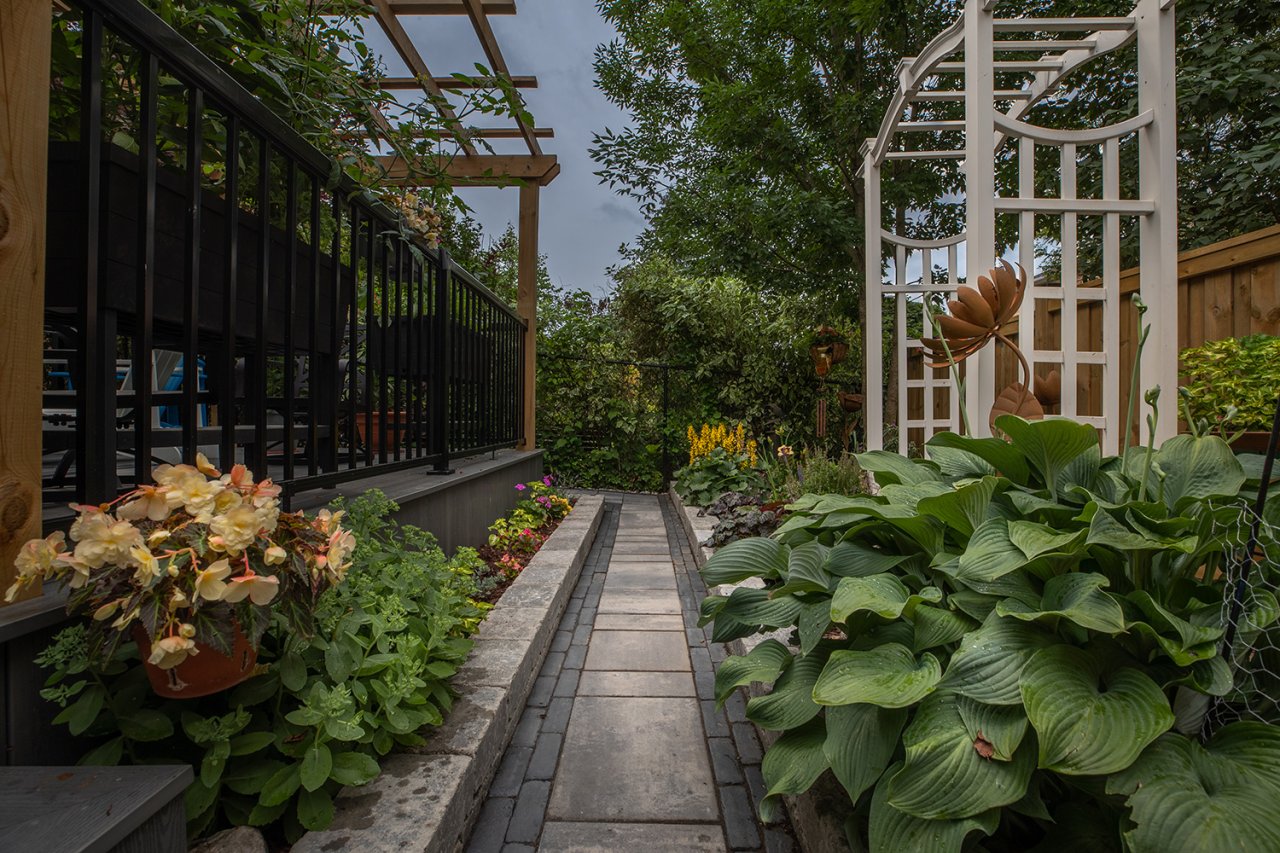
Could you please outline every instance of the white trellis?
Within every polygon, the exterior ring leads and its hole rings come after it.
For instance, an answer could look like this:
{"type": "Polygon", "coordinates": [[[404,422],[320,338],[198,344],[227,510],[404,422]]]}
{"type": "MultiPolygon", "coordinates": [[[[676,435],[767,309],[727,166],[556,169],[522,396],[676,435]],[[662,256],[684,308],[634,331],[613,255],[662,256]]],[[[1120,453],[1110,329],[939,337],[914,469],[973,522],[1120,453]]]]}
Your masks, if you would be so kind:
{"type": "MultiPolygon", "coordinates": [[[[922,344],[908,334],[908,310],[918,311],[923,294],[947,294],[996,263],[996,216],[1017,216],[1017,259],[1031,278],[1018,318],[1018,338],[1034,372],[1037,365],[1052,365],[1062,374],[1061,414],[1099,427],[1107,453],[1117,450],[1125,414],[1121,409],[1120,342],[1120,218],[1137,216],[1142,290],[1151,332],[1140,375],[1140,388],[1163,387],[1168,402],[1177,384],[1176,167],[1173,0],[1139,0],[1128,17],[1000,18],[997,0],[966,0],[963,14],[915,57],[903,60],[898,69],[898,85],[877,137],[864,144],[866,247],[865,405],[868,447],[880,448],[884,432],[883,324],[887,319],[896,329],[899,448],[905,453],[909,429],[928,437],[939,429],[961,430],[960,400],[949,372],[924,368],[919,378],[908,375],[922,344]],[[932,240],[912,239],[882,228],[881,175],[887,161],[962,160],[965,228],[960,234],[932,240]],[[1034,105],[1053,95],[1069,97],[1072,70],[1136,41],[1137,112],[1135,116],[1105,127],[1074,130],[1049,129],[1024,120],[1034,105]],[[1056,216],[1060,223],[1060,284],[1035,280],[1035,217],[1056,216]],[[1101,286],[1081,287],[1078,267],[1078,219],[1083,216],[1101,217],[1101,286]],[[1035,197],[1035,155],[1038,147],[1057,149],[1061,188],[1055,197],[1035,197]],[[1078,306],[1089,300],[1102,302],[1101,349],[1077,351],[1078,306]],[[1060,349],[1037,346],[1036,307],[1042,299],[1060,307],[1060,349]],[[1017,197],[996,195],[996,156],[1007,146],[1015,146],[1018,177],[1017,197]],[[1076,388],[1082,364],[1101,373],[1101,412],[1082,413],[1076,388]],[[1121,141],[1136,135],[1138,198],[1121,197],[1121,141]],[[1101,158],[1100,194],[1082,198],[1077,191],[1077,162],[1082,155],[1101,158]],[[963,118],[930,118],[939,104],[963,102],[963,118]],[[915,388],[920,416],[911,417],[907,399],[915,388]],[[995,88],[1015,74],[1024,82],[1017,88],[995,88]],[[908,281],[908,268],[919,264],[919,280],[908,281]],[[892,259],[892,275],[884,276],[886,258],[892,259]]],[[[994,345],[965,362],[965,402],[974,435],[988,435],[987,416],[997,395],[994,345]]],[[[1161,417],[1160,439],[1176,432],[1176,417],[1161,417]]]]}

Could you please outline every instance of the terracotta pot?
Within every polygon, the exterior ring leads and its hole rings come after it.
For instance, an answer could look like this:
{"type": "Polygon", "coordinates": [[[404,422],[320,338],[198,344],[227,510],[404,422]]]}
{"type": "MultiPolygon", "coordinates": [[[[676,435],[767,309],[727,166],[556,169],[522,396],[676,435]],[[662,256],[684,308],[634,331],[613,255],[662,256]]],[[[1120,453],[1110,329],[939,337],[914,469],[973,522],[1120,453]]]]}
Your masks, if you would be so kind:
{"type": "Polygon", "coordinates": [[[135,624],[132,634],[137,643],[154,693],[167,698],[181,699],[196,698],[224,691],[247,679],[253,674],[257,658],[257,650],[237,626],[231,655],[224,654],[215,648],[203,643],[196,643],[197,653],[171,669],[164,669],[147,662],[151,652],[151,639],[140,625],[135,624]]]}
{"type": "Polygon", "coordinates": [[[1230,445],[1235,452],[1246,452],[1263,454],[1267,453],[1270,436],[1270,431],[1247,431],[1240,434],[1230,445]]]}
{"type": "Polygon", "coordinates": [[[859,411],[863,408],[864,400],[864,396],[860,394],[839,391],[837,395],[840,406],[845,412],[852,413],[859,411]]]}
{"type": "MultiPolygon", "coordinates": [[[[374,453],[382,451],[382,413],[376,410],[372,412],[357,412],[357,430],[361,443],[368,443],[374,453]]],[[[400,445],[403,434],[407,431],[410,417],[408,411],[393,412],[388,410],[386,425],[387,451],[392,452],[400,445]]]]}
{"type": "Polygon", "coordinates": [[[832,364],[837,364],[846,360],[849,352],[849,344],[837,342],[829,345],[831,356],[830,356],[832,364]]]}

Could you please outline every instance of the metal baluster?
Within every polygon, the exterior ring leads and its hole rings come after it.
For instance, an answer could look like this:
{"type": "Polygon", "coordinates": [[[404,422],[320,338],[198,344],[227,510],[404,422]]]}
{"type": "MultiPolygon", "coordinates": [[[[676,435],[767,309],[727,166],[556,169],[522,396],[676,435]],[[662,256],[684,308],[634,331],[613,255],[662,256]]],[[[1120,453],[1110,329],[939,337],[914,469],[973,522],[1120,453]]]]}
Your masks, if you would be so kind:
{"type": "Polygon", "coordinates": [[[308,476],[316,476],[318,472],[319,453],[318,434],[319,405],[326,399],[325,393],[317,388],[323,384],[317,381],[320,375],[318,354],[320,303],[320,241],[321,237],[320,198],[321,184],[318,175],[312,174],[310,184],[310,263],[311,269],[309,311],[307,390],[307,448],[306,455],[308,476]]]}
{"type": "Polygon", "coordinates": [[[159,72],[158,59],[145,49],[140,55],[141,77],[140,83],[139,134],[138,230],[136,300],[137,319],[132,368],[135,390],[135,483],[140,485],[149,481],[152,446],[153,337],[156,198],[157,81],[159,72]]]}
{"type": "Polygon", "coordinates": [[[220,364],[221,382],[219,401],[221,432],[219,461],[223,471],[229,471],[235,463],[235,446],[236,322],[238,263],[239,163],[239,121],[233,113],[228,113],[226,122],[225,167],[225,216],[224,225],[225,291],[222,295],[223,309],[220,364]]]}
{"type": "Polygon", "coordinates": [[[269,354],[268,345],[271,281],[270,269],[272,228],[271,205],[271,169],[272,145],[269,138],[264,135],[259,139],[258,211],[259,227],[257,308],[255,326],[255,341],[252,377],[245,380],[252,383],[254,426],[252,469],[258,477],[268,476],[267,448],[268,444],[266,429],[268,417],[268,368],[269,354]]]}
{"type": "Polygon", "coordinates": [[[295,411],[294,396],[295,369],[293,339],[297,257],[296,237],[297,233],[297,163],[290,157],[286,161],[285,272],[283,393],[284,477],[285,482],[294,479],[294,447],[293,424],[295,411]]]}
{"type": "Polygon", "coordinates": [[[183,356],[184,366],[182,419],[183,441],[183,460],[189,463],[194,462],[198,444],[199,342],[199,307],[202,229],[202,162],[204,101],[202,90],[193,89],[188,93],[187,134],[187,167],[188,216],[186,226],[186,284],[183,341],[183,356]]]}

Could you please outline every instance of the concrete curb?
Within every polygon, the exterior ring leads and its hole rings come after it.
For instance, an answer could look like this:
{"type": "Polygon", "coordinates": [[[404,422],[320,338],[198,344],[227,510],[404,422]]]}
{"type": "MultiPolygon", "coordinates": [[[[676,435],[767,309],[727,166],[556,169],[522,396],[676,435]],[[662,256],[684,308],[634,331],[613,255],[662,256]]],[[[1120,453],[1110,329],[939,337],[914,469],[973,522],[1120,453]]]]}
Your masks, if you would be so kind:
{"type": "MultiPolygon", "coordinates": [[[[799,846],[804,853],[848,853],[849,849],[842,825],[832,816],[847,808],[848,796],[828,772],[822,776],[809,791],[799,797],[784,797],[784,802],[799,846]]],[[[701,547],[700,542],[709,535],[715,524],[715,520],[698,514],[698,507],[686,507],[673,488],[668,492],[700,569],[716,549],[701,547]]],[[[743,656],[765,639],[772,638],[788,646],[789,628],[736,640],[725,644],[729,654],[743,656]]],[[[764,730],[752,724],[764,747],[768,749],[780,736],[778,732],[764,730]]],[[[757,683],[741,688],[746,699],[766,695],[771,691],[757,683]]],[[[713,588],[708,592],[727,595],[735,586],[726,585],[713,588]]],[[[742,585],[756,586],[761,584],[750,579],[742,585]]]]}
{"type": "Polygon", "coordinates": [[[367,853],[415,851],[451,853],[465,843],[513,733],[595,537],[603,513],[604,497],[584,495],[499,601],[480,628],[471,655],[451,683],[459,696],[442,726],[432,731],[426,745],[387,757],[379,777],[366,786],[344,789],[336,800],[336,819],[327,830],[308,833],[292,848],[295,853],[359,850],[367,853]]]}

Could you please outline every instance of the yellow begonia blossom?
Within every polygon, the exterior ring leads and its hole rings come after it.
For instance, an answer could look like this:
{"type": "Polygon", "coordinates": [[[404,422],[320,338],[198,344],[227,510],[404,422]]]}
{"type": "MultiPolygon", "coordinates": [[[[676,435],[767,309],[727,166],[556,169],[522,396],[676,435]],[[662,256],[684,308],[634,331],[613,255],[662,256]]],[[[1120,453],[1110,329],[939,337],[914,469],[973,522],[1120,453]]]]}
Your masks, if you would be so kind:
{"type": "Polygon", "coordinates": [[[284,548],[277,545],[272,545],[264,551],[263,559],[265,564],[270,565],[278,565],[283,563],[287,560],[288,555],[284,548]]]}
{"type": "Polygon", "coordinates": [[[139,545],[130,549],[131,563],[136,566],[135,581],[142,586],[146,586],[161,575],[162,571],[159,561],[145,545],[139,545]]]}
{"type": "Polygon", "coordinates": [[[148,519],[158,522],[165,520],[171,511],[177,504],[178,497],[168,486],[152,486],[144,485],[135,490],[133,499],[121,505],[116,514],[121,518],[137,521],[148,519]]]}
{"type": "Polygon", "coordinates": [[[221,515],[215,516],[210,524],[210,531],[214,534],[210,541],[210,545],[233,556],[237,555],[253,543],[262,527],[262,519],[251,505],[241,503],[221,515]]]}
{"type": "Polygon", "coordinates": [[[233,604],[244,600],[246,596],[255,604],[260,606],[268,604],[275,596],[279,589],[279,579],[273,576],[256,575],[251,569],[247,569],[243,575],[230,580],[224,593],[223,600],[233,604]]]}
{"type": "Polygon", "coordinates": [[[221,472],[213,466],[206,456],[202,452],[197,452],[196,457],[196,468],[202,473],[210,477],[216,478],[220,476],[221,472]]]}
{"type": "Polygon", "coordinates": [[[99,607],[93,614],[92,618],[96,621],[102,621],[108,619],[118,610],[120,606],[126,599],[121,598],[113,600],[99,607]]]}
{"type": "Polygon", "coordinates": [[[82,524],[79,531],[80,537],[74,552],[74,557],[91,568],[99,568],[106,564],[119,565],[133,565],[131,550],[135,547],[145,547],[141,532],[128,521],[117,521],[103,514],[89,523],[82,524]]]}
{"type": "Polygon", "coordinates": [[[211,601],[218,601],[223,599],[227,585],[223,580],[232,572],[228,559],[220,559],[197,573],[195,585],[195,594],[197,599],[201,598],[211,601]]]}
{"type": "Polygon", "coordinates": [[[151,654],[148,658],[148,662],[162,669],[170,669],[180,664],[190,656],[198,653],[195,643],[192,639],[178,635],[162,638],[153,644],[151,654]]]}

